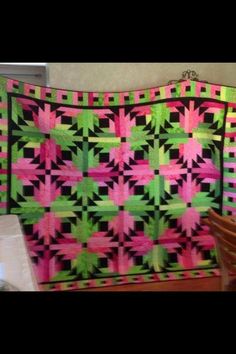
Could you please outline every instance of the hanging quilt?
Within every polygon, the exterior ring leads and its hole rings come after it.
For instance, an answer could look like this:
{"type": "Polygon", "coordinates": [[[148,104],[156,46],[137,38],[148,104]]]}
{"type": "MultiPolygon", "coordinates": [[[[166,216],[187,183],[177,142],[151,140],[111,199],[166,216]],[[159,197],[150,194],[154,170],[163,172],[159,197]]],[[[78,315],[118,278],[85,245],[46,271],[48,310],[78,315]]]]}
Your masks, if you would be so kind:
{"type": "Polygon", "coordinates": [[[236,88],[228,87],[189,80],[166,86],[130,92],[110,93],[79,92],[38,86],[0,77],[0,214],[18,214],[22,224],[29,252],[38,281],[42,290],[70,290],[123,284],[214,276],[219,274],[214,243],[207,226],[201,225],[201,219],[210,207],[223,214],[236,214],[236,88]]]}

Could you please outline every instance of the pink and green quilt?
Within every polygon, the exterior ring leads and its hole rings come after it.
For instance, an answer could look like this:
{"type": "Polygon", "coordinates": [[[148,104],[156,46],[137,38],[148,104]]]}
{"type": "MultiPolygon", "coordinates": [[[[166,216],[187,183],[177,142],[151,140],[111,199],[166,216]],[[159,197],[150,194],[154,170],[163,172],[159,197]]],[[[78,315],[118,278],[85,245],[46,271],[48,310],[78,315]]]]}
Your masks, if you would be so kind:
{"type": "Polygon", "coordinates": [[[165,86],[129,92],[103,93],[72,91],[38,86],[0,77],[0,214],[17,214],[20,218],[29,252],[38,281],[42,290],[71,290],[124,284],[215,276],[219,274],[214,241],[207,227],[201,224],[201,219],[210,207],[223,214],[236,214],[236,88],[189,80],[165,86]]]}

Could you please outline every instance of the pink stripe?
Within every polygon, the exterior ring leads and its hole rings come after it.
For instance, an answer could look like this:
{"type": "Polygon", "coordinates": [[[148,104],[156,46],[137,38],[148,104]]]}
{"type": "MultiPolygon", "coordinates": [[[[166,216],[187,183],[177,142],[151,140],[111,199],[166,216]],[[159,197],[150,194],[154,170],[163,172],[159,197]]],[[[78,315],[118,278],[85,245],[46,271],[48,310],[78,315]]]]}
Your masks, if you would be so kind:
{"type": "Polygon", "coordinates": [[[197,277],[205,277],[206,276],[205,272],[201,270],[197,270],[199,274],[200,273],[197,277]]]}
{"type": "Polygon", "coordinates": [[[105,106],[109,105],[110,101],[109,103],[109,95],[110,97],[109,93],[104,93],[104,104],[105,106]]]}
{"type": "Polygon", "coordinates": [[[236,152],[236,147],[225,147],[224,150],[226,152],[236,152]]]}
{"type": "Polygon", "coordinates": [[[211,85],[211,98],[216,98],[216,91],[221,91],[221,86],[215,85],[211,85]]]}
{"type": "Polygon", "coordinates": [[[40,91],[40,98],[44,100],[46,96],[46,88],[44,88],[42,87],[40,91]]]}
{"type": "Polygon", "coordinates": [[[124,104],[125,100],[124,99],[125,93],[119,93],[119,104],[122,105],[124,104]]]}
{"type": "Polygon", "coordinates": [[[236,168],[236,163],[234,162],[225,162],[224,165],[225,168],[230,167],[228,168],[232,167],[230,168],[236,168]]]}
{"type": "Polygon", "coordinates": [[[190,85],[190,83],[188,79],[187,82],[182,82],[181,85],[181,96],[185,96],[186,89],[187,88],[185,87],[190,85]]]}
{"type": "Polygon", "coordinates": [[[226,191],[225,193],[224,191],[224,195],[227,196],[231,197],[236,198],[236,191],[235,193],[226,191]]]}
{"type": "Polygon", "coordinates": [[[29,94],[30,86],[29,88],[30,85],[29,84],[25,84],[24,87],[24,93],[25,95],[29,95],[29,94]]]}
{"type": "Polygon", "coordinates": [[[11,79],[7,81],[7,90],[8,92],[12,92],[13,86],[13,79],[12,81],[11,79]]]}
{"type": "Polygon", "coordinates": [[[236,183],[236,178],[234,178],[224,177],[224,182],[236,183]]]}
{"type": "Polygon", "coordinates": [[[175,274],[173,273],[168,273],[168,280],[175,280],[176,278],[175,274]]]}
{"type": "Polygon", "coordinates": [[[75,105],[79,104],[78,103],[78,97],[77,92],[73,92],[72,98],[74,106],[75,105]]]}
{"type": "Polygon", "coordinates": [[[220,91],[221,90],[221,86],[219,85],[213,85],[212,83],[211,87],[216,91],[220,91]]]}
{"type": "Polygon", "coordinates": [[[108,278],[107,280],[106,278],[106,285],[109,286],[113,285],[113,281],[112,278],[108,278]]]}
{"type": "Polygon", "coordinates": [[[171,244],[174,248],[174,244],[176,246],[178,242],[186,242],[187,240],[187,238],[185,237],[179,237],[179,235],[177,232],[175,237],[171,237],[167,238],[168,237],[164,237],[160,239],[159,238],[159,243],[162,244],[171,244]]]}
{"type": "Polygon", "coordinates": [[[170,101],[172,102],[167,102],[167,106],[170,107],[174,107],[175,108],[178,102],[178,106],[181,105],[179,106],[183,106],[182,102],[180,101],[170,101]]]}
{"type": "Polygon", "coordinates": [[[58,90],[57,93],[57,101],[58,103],[62,103],[62,95],[67,95],[67,91],[63,90],[58,90]]]}
{"type": "Polygon", "coordinates": [[[24,86],[24,93],[25,95],[29,95],[30,93],[30,89],[35,89],[36,86],[25,83],[24,86]]]}
{"type": "Polygon", "coordinates": [[[236,132],[229,132],[224,134],[226,135],[224,136],[229,137],[236,137],[236,132]]]}
{"type": "MultiPolygon", "coordinates": [[[[227,122],[234,122],[232,123],[236,122],[236,118],[234,117],[232,117],[228,116],[227,118],[227,122]]],[[[230,113],[229,112],[229,114],[230,114],[230,113]]]]}
{"type": "Polygon", "coordinates": [[[164,170],[165,166],[164,168],[160,166],[160,169],[161,175],[168,176],[168,175],[173,176],[179,175],[182,174],[186,174],[187,170],[188,169],[176,169],[170,170],[172,169],[166,170],[164,170]]]}
{"type": "Polygon", "coordinates": [[[232,211],[236,213],[236,207],[226,206],[224,206],[224,210],[232,211]]]}
{"type": "Polygon", "coordinates": [[[90,92],[88,95],[88,105],[92,106],[93,104],[93,97],[94,97],[93,93],[90,92]]]}
{"type": "Polygon", "coordinates": [[[215,87],[212,85],[210,89],[211,94],[211,98],[215,98],[216,96],[215,91],[215,87]]]}
{"type": "Polygon", "coordinates": [[[140,99],[140,92],[138,91],[134,93],[134,99],[135,103],[139,103],[140,99]]]}
{"type": "Polygon", "coordinates": [[[166,98],[171,98],[172,97],[171,92],[170,90],[172,90],[170,89],[174,87],[174,85],[171,85],[166,87],[165,86],[165,90],[166,98]]]}
{"type": "Polygon", "coordinates": [[[204,103],[200,106],[205,107],[209,107],[209,108],[211,107],[216,108],[220,108],[220,109],[224,108],[224,104],[215,102],[207,101],[209,102],[202,102],[204,103]]]}
{"type": "Polygon", "coordinates": [[[89,172],[89,177],[98,178],[102,178],[103,180],[106,176],[107,173],[107,178],[110,179],[110,177],[114,176],[118,176],[118,172],[107,172],[106,174],[99,172],[89,172]]]}
{"type": "Polygon", "coordinates": [[[21,103],[22,104],[26,105],[37,106],[37,103],[30,98],[17,98],[17,101],[21,103]]]}
{"type": "Polygon", "coordinates": [[[202,84],[200,82],[196,82],[196,86],[195,93],[197,97],[200,97],[201,89],[202,84]]]}
{"type": "Polygon", "coordinates": [[[214,184],[215,180],[215,176],[214,178],[204,177],[204,183],[212,183],[213,182],[214,184]]]}
{"type": "Polygon", "coordinates": [[[160,281],[160,279],[159,275],[155,273],[155,274],[152,275],[153,278],[152,281],[160,281]]]}
{"type": "Polygon", "coordinates": [[[148,160],[138,160],[136,161],[138,165],[148,165],[148,160]]]}

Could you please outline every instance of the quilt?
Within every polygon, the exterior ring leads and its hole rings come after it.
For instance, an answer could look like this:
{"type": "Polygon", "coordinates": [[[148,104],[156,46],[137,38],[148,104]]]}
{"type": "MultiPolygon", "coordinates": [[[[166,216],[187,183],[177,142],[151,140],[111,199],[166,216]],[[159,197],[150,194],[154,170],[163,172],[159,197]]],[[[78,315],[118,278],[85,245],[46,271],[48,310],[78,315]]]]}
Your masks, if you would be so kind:
{"type": "Polygon", "coordinates": [[[236,214],[236,88],[190,80],[155,88],[125,92],[82,92],[37,86],[0,76],[0,214],[17,214],[21,221],[28,249],[40,288],[47,291],[68,291],[113,285],[205,277],[219,275],[214,242],[207,226],[202,225],[201,219],[210,207],[222,214],[236,214]]]}

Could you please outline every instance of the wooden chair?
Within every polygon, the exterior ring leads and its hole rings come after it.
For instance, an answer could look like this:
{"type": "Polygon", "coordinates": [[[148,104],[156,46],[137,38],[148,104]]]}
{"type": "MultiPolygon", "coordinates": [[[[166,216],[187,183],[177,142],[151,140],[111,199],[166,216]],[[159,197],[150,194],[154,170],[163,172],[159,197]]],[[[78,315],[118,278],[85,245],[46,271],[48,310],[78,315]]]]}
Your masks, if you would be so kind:
{"type": "Polygon", "coordinates": [[[236,219],[232,216],[221,216],[214,211],[211,208],[208,212],[208,219],[203,219],[203,223],[209,226],[216,243],[217,256],[218,260],[221,270],[221,287],[223,291],[236,291],[235,281],[230,280],[230,276],[232,275],[236,276],[236,219]]]}

